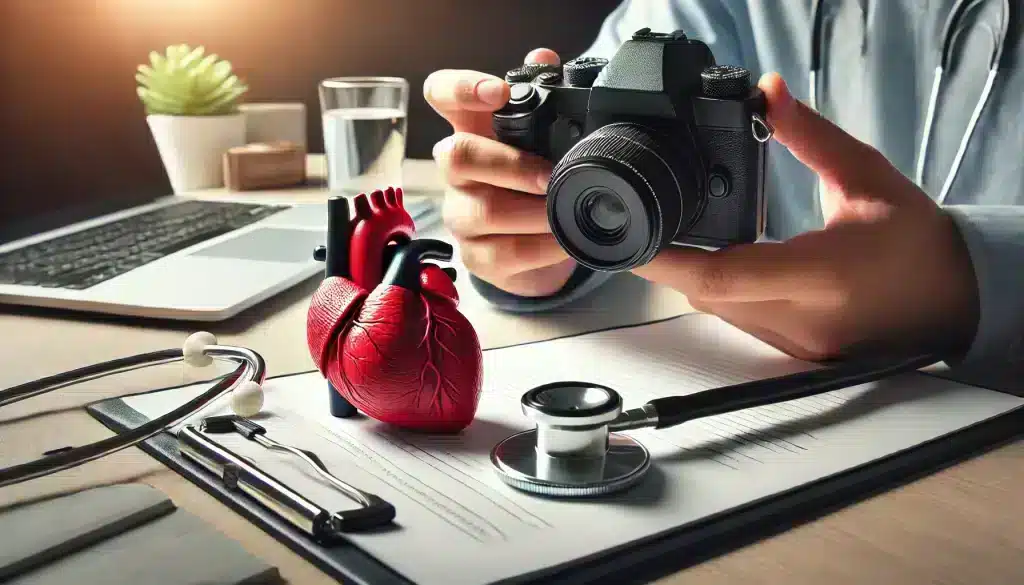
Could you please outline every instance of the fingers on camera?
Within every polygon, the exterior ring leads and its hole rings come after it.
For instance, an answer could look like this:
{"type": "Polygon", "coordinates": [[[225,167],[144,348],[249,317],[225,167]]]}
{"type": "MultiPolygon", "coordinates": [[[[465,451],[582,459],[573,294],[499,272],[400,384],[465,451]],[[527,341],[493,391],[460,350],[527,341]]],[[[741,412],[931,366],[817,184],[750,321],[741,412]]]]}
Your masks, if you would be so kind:
{"type": "Polygon", "coordinates": [[[475,184],[459,189],[451,189],[446,193],[442,206],[442,212],[445,225],[456,238],[473,238],[488,234],[539,234],[550,233],[544,200],[531,194],[520,193],[487,184],[475,184]]]}
{"type": "Polygon", "coordinates": [[[431,73],[425,80],[423,90],[424,98],[433,108],[446,117],[450,113],[466,110],[482,112],[492,112],[504,105],[508,101],[509,86],[504,80],[493,75],[469,70],[442,70],[431,73]]]}
{"type": "Polygon", "coordinates": [[[489,136],[493,135],[491,120],[491,113],[504,105],[509,100],[509,86],[504,80],[488,74],[464,70],[443,70],[432,73],[425,81],[423,87],[424,98],[437,113],[447,120],[455,132],[468,132],[489,136]]]}
{"type": "Polygon", "coordinates": [[[766,96],[769,120],[775,127],[774,139],[785,147],[799,160],[824,179],[838,185],[844,191],[865,181],[865,169],[883,169],[891,166],[882,154],[868,144],[854,137],[793,96],[783,78],[777,73],[771,72],[762,76],[758,84],[766,96]]]}
{"type": "Polygon", "coordinates": [[[465,185],[471,183],[485,183],[512,190],[540,195],[545,194],[552,165],[543,158],[485,137],[469,133],[457,132],[434,145],[433,155],[442,173],[452,185],[465,185]]]}
{"type": "Polygon", "coordinates": [[[537,48],[527,54],[524,63],[529,64],[537,64],[560,65],[560,59],[557,53],[552,50],[544,48],[537,48]]]}
{"type": "Polygon", "coordinates": [[[501,282],[516,274],[551,266],[564,260],[568,257],[551,234],[540,234],[538,235],[490,235],[460,241],[460,255],[463,262],[470,271],[489,283],[501,282]]]}

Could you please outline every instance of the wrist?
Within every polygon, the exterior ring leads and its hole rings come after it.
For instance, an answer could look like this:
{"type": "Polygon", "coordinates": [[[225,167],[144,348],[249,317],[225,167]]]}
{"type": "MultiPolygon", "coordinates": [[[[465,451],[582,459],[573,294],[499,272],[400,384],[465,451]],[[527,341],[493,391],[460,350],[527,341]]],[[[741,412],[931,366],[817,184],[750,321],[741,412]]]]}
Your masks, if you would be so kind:
{"type": "Polygon", "coordinates": [[[941,221],[947,244],[944,256],[949,259],[947,301],[944,308],[946,312],[946,326],[943,337],[948,341],[948,346],[959,355],[967,352],[976,336],[981,316],[981,302],[977,275],[975,271],[969,248],[957,224],[948,213],[942,212],[941,221]]]}
{"type": "Polygon", "coordinates": [[[573,263],[573,268],[568,278],[551,294],[543,296],[528,296],[514,293],[489,283],[471,274],[470,281],[474,288],[488,303],[502,310],[521,313],[542,312],[558,308],[590,293],[606,281],[609,276],[607,273],[599,273],[573,263]]]}

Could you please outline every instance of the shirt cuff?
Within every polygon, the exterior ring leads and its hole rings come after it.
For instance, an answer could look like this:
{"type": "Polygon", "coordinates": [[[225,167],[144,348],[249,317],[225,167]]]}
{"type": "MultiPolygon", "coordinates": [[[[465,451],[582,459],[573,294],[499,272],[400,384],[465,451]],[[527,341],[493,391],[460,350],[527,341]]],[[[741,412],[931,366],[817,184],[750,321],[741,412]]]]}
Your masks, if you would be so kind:
{"type": "Polygon", "coordinates": [[[1015,377],[1024,372],[1024,207],[1012,206],[947,206],[943,208],[958,228],[967,247],[977,280],[980,306],[979,322],[973,339],[966,353],[956,360],[947,360],[948,366],[975,371],[986,371],[1015,377]]]}
{"type": "Polygon", "coordinates": [[[502,310],[511,312],[522,313],[541,312],[556,309],[585,296],[593,291],[610,278],[611,273],[597,272],[579,265],[562,289],[555,294],[543,297],[530,297],[515,295],[498,288],[470,274],[470,280],[475,290],[492,305],[502,310]]]}

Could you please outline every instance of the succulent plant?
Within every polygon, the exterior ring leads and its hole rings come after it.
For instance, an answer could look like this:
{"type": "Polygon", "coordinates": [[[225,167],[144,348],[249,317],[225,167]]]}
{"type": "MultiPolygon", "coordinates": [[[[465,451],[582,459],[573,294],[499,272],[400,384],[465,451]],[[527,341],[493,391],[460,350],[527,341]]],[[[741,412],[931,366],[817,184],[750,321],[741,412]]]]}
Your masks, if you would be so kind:
{"type": "Polygon", "coordinates": [[[138,84],[137,93],[148,114],[195,116],[210,116],[236,113],[239,99],[249,88],[232,72],[231,62],[221,59],[215,54],[205,55],[205,48],[201,46],[193,48],[186,44],[169,45],[164,54],[154,51],[150,53],[150,63],[138,66],[136,77],[138,84]]]}

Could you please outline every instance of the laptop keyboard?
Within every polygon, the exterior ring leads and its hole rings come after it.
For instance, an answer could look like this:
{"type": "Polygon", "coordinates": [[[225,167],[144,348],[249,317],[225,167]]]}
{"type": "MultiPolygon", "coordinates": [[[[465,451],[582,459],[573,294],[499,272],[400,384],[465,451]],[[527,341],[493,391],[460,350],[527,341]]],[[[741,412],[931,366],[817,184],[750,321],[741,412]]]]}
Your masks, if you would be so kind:
{"type": "Polygon", "coordinates": [[[268,217],[290,207],[211,201],[184,201],[84,230],[0,254],[0,283],[83,290],[183,249],[243,227],[268,217]]]}

